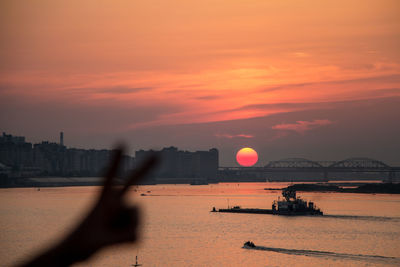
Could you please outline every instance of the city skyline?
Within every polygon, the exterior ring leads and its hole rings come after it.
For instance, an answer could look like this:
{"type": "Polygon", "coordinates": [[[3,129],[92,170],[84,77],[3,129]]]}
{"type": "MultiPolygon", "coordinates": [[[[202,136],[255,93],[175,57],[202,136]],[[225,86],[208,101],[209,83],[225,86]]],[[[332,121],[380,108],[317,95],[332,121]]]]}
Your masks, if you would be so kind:
{"type": "MultiPolygon", "coordinates": [[[[49,145],[51,146],[56,145],[64,148],[65,149],[77,150],[92,151],[112,151],[116,147],[104,148],[98,148],[78,147],[67,146],[64,142],[64,132],[59,132],[59,137],[58,142],[49,140],[42,140],[38,142],[31,142],[27,140],[25,136],[19,136],[13,135],[9,133],[3,132],[1,138],[5,140],[10,139],[10,140],[6,142],[11,142],[17,144],[30,144],[32,148],[42,145],[49,145]]],[[[279,162],[283,162],[287,160],[294,161],[299,161],[304,160],[312,162],[326,162],[323,164],[331,164],[334,162],[339,162],[347,160],[367,160],[369,159],[386,164],[388,163],[383,161],[378,158],[369,158],[361,155],[358,157],[350,157],[338,159],[326,160],[319,159],[301,158],[286,157],[286,158],[273,159],[267,162],[261,162],[257,161],[255,165],[247,166],[243,166],[238,162],[236,157],[235,163],[231,166],[223,165],[217,165],[222,168],[231,167],[241,167],[245,169],[248,167],[262,167],[266,166],[271,163],[279,162]]],[[[173,145],[169,145],[164,147],[155,149],[151,148],[147,150],[142,148],[139,148],[131,153],[124,154],[136,161],[139,152],[140,158],[139,162],[146,158],[147,153],[160,151],[164,151],[175,150],[179,152],[188,153],[194,153],[188,150],[176,150],[178,149],[179,148],[173,145]]],[[[213,147],[209,147],[206,151],[202,151],[198,150],[194,152],[206,152],[216,150],[218,155],[218,149],[213,147]]],[[[242,148],[235,152],[245,149],[250,149],[248,148],[242,148]]],[[[398,167],[396,166],[389,164],[391,168],[392,167],[398,167]]],[[[219,162],[221,162],[221,158],[217,157],[219,162]]],[[[125,149],[128,148],[125,143],[125,149]]]]}
{"type": "MultiPolygon", "coordinates": [[[[228,182],[302,181],[323,181],[347,179],[355,180],[359,179],[364,180],[376,179],[386,181],[396,181],[400,168],[399,166],[390,166],[378,160],[360,157],[333,161],[314,161],[298,158],[283,159],[271,162],[261,167],[253,166],[258,157],[257,152],[250,148],[243,148],[237,154],[237,166],[220,166],[219,150],[215,148],[201,151],[194,151],[180,150],[176,147],[171,146],[156,150],[136,150],[134,156],[122,153],[119,175],[122,177],[156,154],[159,159],[159,163],[142,183],[147,184],[180,184],[203,185],[211,183],[228,182]]],[[[53,186],[98,185],[101,177],[117,148],[113,150],[78,149],[64,146],[64,133],[60,132],[58,143],[46,141],[34,144],[27,142],[24,136],[15,136],[4,133],[0,137],[0,187],[53,186]]]]}
{"type": "MultiPolygon", "coordinates": [[[[60,131],[59,142],[54,142],[44,141],[34,144],[27,142],[24,136],[14,136],[3,132],[0,138],[0,159],[1,173],[5,178],[5,184],[9,183],[13,185],[13,178],[24,178],[34,176],[56,176],[69,177],[102,176],[113,155],[120,145],[112,149],[79,149],[72,147],[68,147],[64,145],[64,133],[60,131]]],[[[218,150],[214,148],[204,151],[184,151],[180,150],[176,147],[170,146],[157,151],[155,150],[138,150],[132,155],[123,154],[120,170],[120,174],[123,175],[130,171],[155,154],[160,158],[160,163],[154,170],[149,178],[146,182],[157,183],[159,178],[169,182],[171,178],[181,183],[182,181],[191,182],[199,182],[199,180],[216,181],[217,173],[219,165],[219,159],[218,150]]]]}

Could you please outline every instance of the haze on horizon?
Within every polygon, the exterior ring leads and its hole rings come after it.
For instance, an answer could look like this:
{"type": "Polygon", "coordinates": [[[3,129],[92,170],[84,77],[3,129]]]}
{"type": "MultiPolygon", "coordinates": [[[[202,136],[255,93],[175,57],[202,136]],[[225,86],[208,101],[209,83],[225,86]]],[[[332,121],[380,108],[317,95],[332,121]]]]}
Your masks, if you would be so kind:
{"type": "Polygon", "coordinates": [[[124,140],[131,146],[131,150],[155,148],[174,145],[182,149],[196,150],[214,147],[219,148],[221,165],[235,165],[235,153],[240,147],[250,146],[259,153],[259,166],[270,160],[291,157],[301,157],[317,160],[338,160],[358,156],[371,157],[393,165],[400,165],[400,121],[400,2],[396,0],[344,1],[300,1],[296,0],[272,1],[107,1],[47,1],[0,1],[0,130],[15,135],[22,135],[32,142],[46,140],[57,141],[59,131],[65,131],[65,144],[70,147],[97,148],[109,148],[118,140],[124,140]]]}

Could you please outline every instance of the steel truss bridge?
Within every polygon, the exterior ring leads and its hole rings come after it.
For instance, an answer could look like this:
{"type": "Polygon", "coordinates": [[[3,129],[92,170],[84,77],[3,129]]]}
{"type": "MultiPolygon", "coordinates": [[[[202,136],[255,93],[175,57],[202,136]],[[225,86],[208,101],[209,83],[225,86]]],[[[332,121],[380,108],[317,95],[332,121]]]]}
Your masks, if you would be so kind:
{"type": "Polygon", "coordinates": [[[220,176],[228,176],[233,174],[237,176],[247,176],[253,174],[265,174],[265,175],[273,173],[295,173],[308,172],[323,173],[325,181],[329,179],[329,173],[377,173],[386,174],[389,181],[392,181],[396,176],[396,174],[400,174],[400,167],[392,167],[378,160],[360,157],[358,158],[351,158],[339,161],[314,161],[302,158],[289,158],[276,161],[272,161],[263,167],[219,167],[219,172],[220,176]]]}

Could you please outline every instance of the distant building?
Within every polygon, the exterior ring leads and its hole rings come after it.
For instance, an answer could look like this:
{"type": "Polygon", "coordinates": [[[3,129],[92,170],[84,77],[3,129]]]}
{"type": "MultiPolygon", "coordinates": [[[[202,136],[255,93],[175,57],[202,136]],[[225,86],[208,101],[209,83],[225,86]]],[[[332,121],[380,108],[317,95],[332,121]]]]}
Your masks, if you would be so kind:
{"type": "Polygon", "coordinates": [[[5,132],[0,138],[0,163],[10,167],[15,171],[21,170],[25,167],[33,167],[32,152],[32,144],[25,142],[25,137],[16,136],[8,135],[5,132]]]}
{"type": "Polygon", "coordinates": [[[161,162],[157,169],[153,174],[152,181],[158,183],[193,183],[191,182],[200,183],[205,183],[216,180],[219,163],[219,155],[218,150],[214,148],[207,151],[195,151],[197,152],[182,151],[175,147],[171,146],[158,151],[150,150],[142,150],[136,151],[135,155],[136,163],[139,164],[148,157],[151,153],[159,153],[161,158],[161,162]]]}
{"type": "Polygon", "coordinates": [[[46,141],[41,142],[43,143],[35,144],[33,151],[35,165],[41,169],[43,175],[63,176],[65,169],[65,159],[67,151],[66,147],[59,144],[46,141]]]}
{"type": "Polygon", "coordinates": [[[206,177],[210,179],[216,179],[218,169],[219,165],[219,154],[218,149],[214,148],[207,151],[198,151],[194,152],[194,173],[198,175],[198,177],[206,177]]]}
{"type": "Polygon", "coordinates": [[[19,136],[13,136],[4,132],[3,133],[1,137],[0,135],[0,144],[7,143],[17,144],[21,144],[25,143],[25,137],[19,136]]]}
{"type": "Polygon", "coordinates": [[[60,145],[63,146],[64,146],[64,133],[62,132],[60,132],[60,145]]]}

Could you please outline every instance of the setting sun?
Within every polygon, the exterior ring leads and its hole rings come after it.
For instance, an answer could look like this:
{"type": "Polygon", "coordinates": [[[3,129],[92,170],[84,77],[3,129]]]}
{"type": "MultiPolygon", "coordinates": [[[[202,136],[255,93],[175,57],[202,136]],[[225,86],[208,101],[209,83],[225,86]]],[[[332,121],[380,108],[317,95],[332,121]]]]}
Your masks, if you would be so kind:
{"type": "Polygon", "coordinates": [[[236,159],[238,163],[242,166],[249,167],[254,165],[258,160],[258,156],[257,152],[254,149],[247,147],[239,150],[236,155],[236,159]]]}

